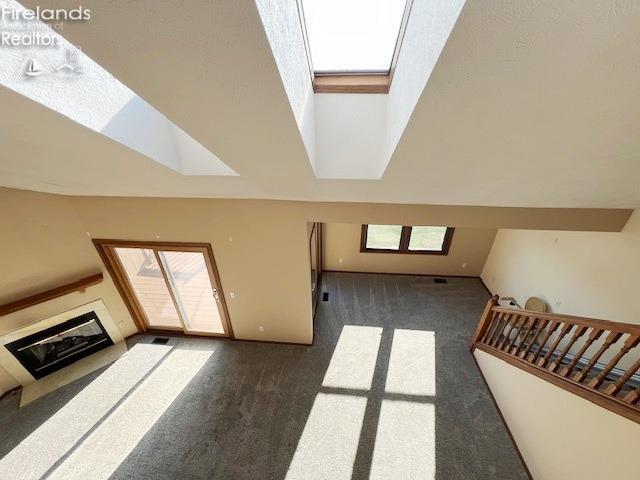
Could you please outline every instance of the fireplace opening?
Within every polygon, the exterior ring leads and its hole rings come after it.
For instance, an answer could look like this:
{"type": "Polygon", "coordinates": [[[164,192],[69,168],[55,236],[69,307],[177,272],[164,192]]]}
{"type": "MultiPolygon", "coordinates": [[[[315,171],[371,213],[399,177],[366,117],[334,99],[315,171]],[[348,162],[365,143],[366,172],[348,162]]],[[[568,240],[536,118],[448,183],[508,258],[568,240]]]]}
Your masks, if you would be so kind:
{"type": "Polygon", "coordinates": [[[5,346],[30,373],[34,378],[39,379],[96,352],[114,344],[93,310],[92,311],[36,333],[10,343],[5,346]]]}

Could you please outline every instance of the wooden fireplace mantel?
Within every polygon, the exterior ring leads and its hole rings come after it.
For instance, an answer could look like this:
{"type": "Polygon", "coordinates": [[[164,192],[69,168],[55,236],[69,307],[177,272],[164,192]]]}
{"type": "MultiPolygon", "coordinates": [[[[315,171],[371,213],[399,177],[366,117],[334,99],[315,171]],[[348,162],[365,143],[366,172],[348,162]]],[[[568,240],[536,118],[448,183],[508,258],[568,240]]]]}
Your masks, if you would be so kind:
{"type": "Polygon", "coordinates": [[[98,273],[93,275],[83,278],[74,282],[63,285],[4,305],[0,305],[0,316],[4,316],[51,300],[74,292],[83,292],[89,287],[103,282],[103,273],[98,273]]]}

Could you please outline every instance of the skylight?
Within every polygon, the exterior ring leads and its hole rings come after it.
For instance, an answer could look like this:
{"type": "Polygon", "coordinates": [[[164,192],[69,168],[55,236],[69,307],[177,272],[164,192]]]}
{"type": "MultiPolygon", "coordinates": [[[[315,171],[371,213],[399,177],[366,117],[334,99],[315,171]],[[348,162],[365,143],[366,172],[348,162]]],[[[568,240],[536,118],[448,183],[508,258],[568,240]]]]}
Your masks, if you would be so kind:
{"type": "Polygon", "coordinates": [[[76,122],[117,142],[183,175],[205,175],[235,176],[239,175],[211,152],[71,43],[47,23],[39,20],[24,20],[23,16],[29,11],[16,0],[0,0],[0,29],[2,36],[0,47],[0,87],[4,86],[61,114],[76,122]]]}
{"type": "Polygon", "coordinates": [[[406,0],[301,0],[311,60],[315,74],[388,74],[391,68],[395,49],[400,33],[406,0]]]}

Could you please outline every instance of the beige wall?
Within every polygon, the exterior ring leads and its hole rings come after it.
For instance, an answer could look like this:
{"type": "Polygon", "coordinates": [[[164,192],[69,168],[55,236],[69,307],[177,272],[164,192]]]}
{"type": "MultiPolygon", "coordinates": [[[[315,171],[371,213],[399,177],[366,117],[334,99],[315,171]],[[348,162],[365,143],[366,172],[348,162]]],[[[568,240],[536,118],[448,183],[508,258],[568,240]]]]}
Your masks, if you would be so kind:
{"type": "Polygon", "coordinates": [[[476,350],[474,354],[534,480],[562,480],[569,479],[592,480],[638,478],[638,473],[635,460],[640,439],[640,425],[553,385],[480,350],[476,350]]]}
{"type": "Polygon", "coordinates": [[[592,232],[499,230],[482,273],[482,279],[492,292],[515,297],[521,305],[530,296],[537,296],[545,300],[554,312],[632,323],[640,323],[640,302],[637,301],[640,269],[640,210],[636,210],[621,233],[592,232]]]}
{"type": "Polygon", "coordinates": [[[360,253],[361,224],[329,223],[324,226],[324,270],[371,272],[479,276],[496,234],[496,229],[459,228],[455,230],[448,255],[407,255],[387,253],[360,253]]]}
{"type": "MultiPolygon", "coordinates": [[[[306,222],[286,209],[271,208],[269,203],[233,201],[67,197],[4,189],[0,189],[0,216],[7,227],[0,238],[1,264],[0,305],[102,270],[105,282],[80,294],[73,294],[3,318],[0,324],[0,335],[43,318],[101,297],[125,336],[136,332],[133,321],[90,240],[96,238],[206,242],[212,245],[221,276],[222,287],[226,295],[230,317],[236,338],[306,343],[312,340],[307,229],[306,222]],[[236,299],[229,298],[230,290],[236,293],[236,299]]],[[[5,391],[17,383],[4,372],[0,371],[0,390],[5,391]]]]}
{"type": "MultiPolygon", "coordinates": [[[[74,294],[1,318],[0,335],[37,320],[99,298],[103,299],[112,316],[125,336],[135,332],[134,324],[91,242],[92,238],[205,242],[212,245],[218,266],[234,332],[237,338],[308,343],[312,340],[311,303],[307,222],[360,223],[448,224],[457,228],[557,228],[593,230],[619,230],[630,213],[624,210],[537,209],[341,203],[323,203],[244,200],[100,197],[70,197],[0,188],[0,217],[3,227],[0,237],[0,305],[100,271],[106,276],[104,282],[82,294],[74,294]],[[236,293],[236,299],[229,298],[230,290],[236,293]]],[[[13,380],[0,370],[0,392],[16,384],[13,380]]]]}
{"type": "MultiPolygon", "coordinates": [[[[66,197],[0,189],[0,217],[4,223],[0,237],[0,303],[2,304],[105,270],[72,206],[70,198],[66,197]]],[[[40,305],[2,317],[0,324],[0,335],[99,298],[103,299],[123,335],[132,334],[136,329],[108,274],[105,271],[103,283],[89,288],[84,294],[74,293],[40,305]]],[[[17,382],[0,366],[0,394],[16,386],[17,382]]]]}

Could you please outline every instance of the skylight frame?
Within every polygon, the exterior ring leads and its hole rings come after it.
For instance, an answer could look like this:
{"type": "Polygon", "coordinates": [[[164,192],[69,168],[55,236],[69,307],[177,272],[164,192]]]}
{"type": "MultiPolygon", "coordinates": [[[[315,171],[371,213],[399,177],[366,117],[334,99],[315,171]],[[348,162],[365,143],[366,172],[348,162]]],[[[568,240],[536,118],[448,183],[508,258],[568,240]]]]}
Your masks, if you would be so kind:
{"type": "Polygon", "coordinates": [[[298,13],[304,42],[305,50],[313,87],[315,93],[375,93],[384,94],[388,93],[394,73],[414,0],[406,0],[398,34],[392,56],[391,64],[388,70],[337,70],[315,71],[313,64],[302,0],[297,0],[298,13]]]}

